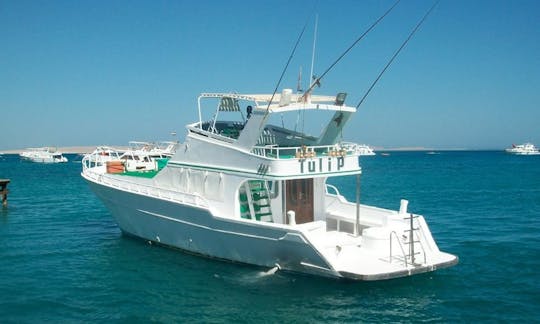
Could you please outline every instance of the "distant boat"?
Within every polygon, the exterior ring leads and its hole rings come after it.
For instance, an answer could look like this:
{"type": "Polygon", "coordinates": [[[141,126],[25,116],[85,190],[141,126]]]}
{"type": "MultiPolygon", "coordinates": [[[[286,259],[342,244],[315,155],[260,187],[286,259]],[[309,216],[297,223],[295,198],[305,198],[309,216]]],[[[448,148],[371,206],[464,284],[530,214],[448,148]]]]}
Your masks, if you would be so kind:
{"type": "Polygon", "coordinates": [[[540,155],[540,150],[530,143],[523,143],[525,144],[521,144],[517,145],[513,143],[511,148],[507,148],[505,151],[508,153],[519,155],[540,155]]]}
{"type": "Polygon", "coordinates": [[[98,146],[93,152],[88,154],[84,154],[82,161],[86,162],[86,167],[102,167],[105,169],[107,162],[112,161],[120,161],[120,157],[124,152],[120,150],[107,146],[98,146]]]}
{"type": "Polygon", "coordinates": [[[24,160],[27,160],[32,162],[43,163],[63,163],[68,162],[68,159],[60,152],[55,148],[49,147],[43,147],[41,148],[28,148],[27,151],[22,152],[18,155],[24,160]]]}
{"type": "Polygon", "coordinates": [[[372,156],[376,155],[372,148],[367,145],[363,144],[357,144],[356,147],[357,154],[361,156],[372,156]]]}
{"type": "Polygon", "coordinates": [[[136,141],[129,141],[131,151],[139,151],[144,153],[148,153],[153,159],[160,158],[169,158],[173,156],[176,150],[178,142],[172,141],[163,141],[155,143],[136,141]]]}

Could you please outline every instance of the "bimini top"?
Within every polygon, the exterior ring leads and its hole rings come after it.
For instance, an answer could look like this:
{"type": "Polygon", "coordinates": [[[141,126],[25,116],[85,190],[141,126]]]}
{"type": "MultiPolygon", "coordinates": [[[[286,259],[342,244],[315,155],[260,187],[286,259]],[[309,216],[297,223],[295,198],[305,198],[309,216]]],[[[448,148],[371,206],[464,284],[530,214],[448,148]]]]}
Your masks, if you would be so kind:
{"type": "Polygon", "coordinates": [[[255,105],[254,109],[261,109],[268,110],[268,113],[289,111],[305,109],[340,110],[338,111],[356,112],[356,108],[343,105],[346,98],[346,93],[339,93],[335,96],[314,95],[306,93],[300,93],[294,94],[291,89],[284,89],[282,93],[270,94],[248,94],[226,93],[202,93],[199,97],[199,108],[201,98],[222,98],[221,111],[239,111],[239,106],[237,105],[239,100],[250,101],[255,105]]]}
{"type": "Polygon", "coordinates": [[[346,93],[339,93],[335,96],[323,96],[306,93],[293,94],[291,89],[284,89],[280,94],[273,94],[202,93],[198,98],[198,122],[188,125],[189,133],[202,135],[206,139],[213,139],[230,144],[244,150],[251,150],[256,146],[292,147],[333,145],[341,141],[342,130],[357,108],[345,105],[346,93]]]}

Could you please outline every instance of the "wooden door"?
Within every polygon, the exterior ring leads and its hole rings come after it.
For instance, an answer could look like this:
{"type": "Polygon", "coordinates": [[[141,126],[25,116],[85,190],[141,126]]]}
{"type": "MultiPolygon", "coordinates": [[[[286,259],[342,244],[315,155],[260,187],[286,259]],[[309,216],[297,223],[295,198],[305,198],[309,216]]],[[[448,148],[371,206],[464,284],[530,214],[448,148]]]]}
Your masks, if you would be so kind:
{"type": "Polygon", "coordinates": [[[295,213],[296,223],[300,224],[314,221],[313,210],[313,179],[297,179],[295,180],[286,180],[286,210],[288,211],[293,210],[295,213]]]}

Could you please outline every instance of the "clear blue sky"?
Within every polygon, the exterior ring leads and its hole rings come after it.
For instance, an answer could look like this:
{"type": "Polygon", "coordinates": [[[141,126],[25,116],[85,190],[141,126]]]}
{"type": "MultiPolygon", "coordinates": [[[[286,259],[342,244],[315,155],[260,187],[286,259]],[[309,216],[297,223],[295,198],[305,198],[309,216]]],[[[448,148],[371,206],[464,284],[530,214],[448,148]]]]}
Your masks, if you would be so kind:
{"type": "MultiPolygon", "coordinates": [[[[244,93],[271,93],[303,25],[309,19],[308,29],[281,87],[295,88],[300,65],[306,77],[310,70],[314,12],[319,15],[315,73],[321,73],[394,1],[235,1],[50,1],[0,0],[0,150],[49,145],[65,146],[106,144],[125,145],[130,140],[167,140],[171,131],[176,131],[180,140],[184,138],[185,124],[196,120],[196,96],[202,92],[233,91],[244,93]]],[[[443,0],[376,86],[343,135],[349,140],[384,147],[420,146],[438,148],[500,149],[526,140],[540,145],[540,1],[475,1],[443,0]]],[[[349,92],[347,103],[354,106],[432,2],[402,0],[395,10],[324,79],[319,94],[334,94],[339,91],[349,92]]]]}

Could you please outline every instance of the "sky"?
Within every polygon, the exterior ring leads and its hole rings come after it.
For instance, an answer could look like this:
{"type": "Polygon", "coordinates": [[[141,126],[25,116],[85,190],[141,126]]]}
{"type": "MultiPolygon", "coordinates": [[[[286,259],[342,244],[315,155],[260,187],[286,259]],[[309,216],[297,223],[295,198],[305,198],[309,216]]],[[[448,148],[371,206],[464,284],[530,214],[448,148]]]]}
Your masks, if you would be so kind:
{"type": "MultiPolygon", "coordinates": [[[[298,73],[302,68],[303,82],[307,84],[311,65],[315,20],[318,15],[314,73],[320,75],[380,16],[393,4],[393,0],[292,1],[288,0],[264,1],[172,1],[0,0],[0,150],[42,146],[126,145],[130,140],[150,141],[171,140],[173,130],[181,142],[185,137],[185,125],[197,120],[197,96],[203,92],[272,93],[303,26],[307,27],[279,88],[296,88],[298,73]]],[[[502,149],[514,143],[531,142],[540,146],[540,2],[535,0],[499,1],[442,0],[378,82],[342,134],[346,140],[383,148],[420,147],[439,149],[502,149]]],[[[346,104],[355,106],[389,60],[431,5],[432,1],[402,0],[393,11],[327,74],[315,94],[334,95],[339,92],[348,92],[346,104]]]]}

